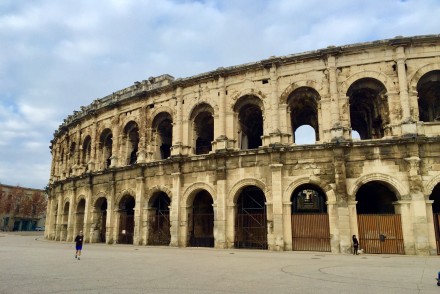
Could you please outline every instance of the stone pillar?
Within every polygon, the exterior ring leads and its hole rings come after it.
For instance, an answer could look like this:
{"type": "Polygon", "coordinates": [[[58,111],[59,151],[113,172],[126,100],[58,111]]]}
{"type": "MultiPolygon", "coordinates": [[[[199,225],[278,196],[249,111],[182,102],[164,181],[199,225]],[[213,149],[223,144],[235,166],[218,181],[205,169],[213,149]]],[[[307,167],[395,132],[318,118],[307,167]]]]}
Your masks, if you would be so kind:
{"type": "Polygon", "coordinates": [[[215,244],[215,248],[227,248],[226,225],[226,214],[227,192],[226,169],[226,162],[223,157],[223,161],[218,160],[216,172],[217,176],[216,182],[217,192],[216,202],[214,208],[214,230],[215,244]]]}
{"type": "Polygon", "coordinates": [[[330,98],[331,102],[330,107],[330,113],[332,126],[331,127],[331,137],[333,141],[339,138],[343,138],[343,129],[341,124],[339,96],[337,88],[337,75],[336,71],[337,69],[336,64],[336,60],[335,56],[327,56],[327,69],[328,73],[330,98]]]}
{"type": "Polygon", "coordinates": [[[63,213],[62,200],[62,196],[60,195],[58,195],[57,199],[58,203],[58,207],[56,223],[55,240],[60,241],[61,241],[62,222],[63,213]]]}
{"type": "Polygon", "coordinates": [[[134,211],[134,245],[140,245],[144,242],[142,232],[142,223],[143,202],[144,188],[145,190],[144,183],[144,176],[140,176],[136,178],[136,199],[135,203],[136,203],[134,211]]]}
{"type": "Polygon", "coordinates": [[[93,207],[91,191],[89,190],[86,197],[85,207],[84,216],[84,226],[83,230],[84,236],[84,242],[86,242],[90,243],[93,235],[91,232],[93,232],[92,224],[91,222],[91,218],[93,207]]]}
{"type": "MultiPolygon", "coordinates": [[[[111,149],[112,154],[110,158],[111,162],[110,167],[115,167],[119,166],[118,157],[118,151],[120,147],[120,138],[119,115],[117,110],[115,108],[115,112],[114,116],[115,116],[112,120],[112,136],[113,140],[112,145],[112,151],[111,149]]],[[[103,161],[105,160],[104,158],[103,161]]]]}
{"type": "Polygon", "coordinates": [[[283,164],[270,164],[271,172],[272,191],[273,217],[273,231],[274,243],[269,245],[269,247],[272,247],[272,250],[279,251],[284,251],[284,230],[283,209],[282,170],[283,164]]]}
{"type": "Polygon", "coordinates": [[[292,202],[288,201],[290,202],[283,202],[283,225],[284,245],[284,250],[289,251],[293,250],[292,239],[292,212],[291,208],[292,206],[292,202]]]}
{"type": "Polygon", "coordinates": [[[182,127],[183,121],[182,122],[183,116],[183,102],[182,89],[183,88],[179,87],[176,90],[176,115],[175,120],[173,123],[173,144],[171,150],[171,155],[175,156],[178,155],[182,155],[183,149],[182,151],[183,145],[182,139],[183,125],[182,127]]]}
{"type": "Polygon", "coordinates": [[[411,211],[411,201],[407,200],[401,200],[393,203],[395,209],[395,213],[401,215],[402,226],[402,230],[404,242],[404,246],[405,254],[412,255],[416,254],[415,246],[413,221],[413,217],[411,211]]]}
{"type": "Polygon", "coordinates": [[[119,243],[120,224],[121,213],[119,209],[120,208],[114,208],[113,211],[114,217],[112,221],[112,225],[113,229],[112,232],[112,240],[115,244],[119,243]]]}
{"type": "MultiPolygon", "coordinates": [[[[330,240],[331,252],[335,253],[339,253],[340,251],[340,237],[339,222],[338,209],[337,202],[335,201],[327,201],[326,203],[327,207],[327,211],[329,220],[330,240]]],[[[351,222],[350,208],[349,209],[349,216],[351,222]]]]}
{"type": "Polygon", "coordinates": [[[233,144],[228,138],[226,132],[226,95],[225,78],[219,75],[218,82],[218,118],[215,124],[214,134],[215,140],[212,144],[213,151],[220,150],[224,150],[233,148],[233,144]]]}
{"type": "Polygon", "coordinates": [[[176,172],[172,174],[173,180],[173,189],[171,205],[170,214],[170,229],[171,239],[170,246],[178,247],[180,242],[179,243],[180,237],[180,204],[181,194],[180,196],[181,190],[181,172],[176,172]]]}
{"type": "Polygon", "coordinates": [[[434,202],[434,200],[425,200],[426,206],[427,224],[428,234],[429,250],[430,248],[429,254],[432,255],[437,255],[437,246],[435,234],[434,219],[434,217],[432,209],[432,205],[434,202]]]}
{"type": "Polygon", "coordinates": [[[280,115],[278,89],[278,83],[277,64],[273,62],[270,69],[270,82],[271,92],[269,100],[270,107],[266,113],[265,112],[265,117],[269,119],[268,134],[265,127],[264,133],[262,138],[262,142],[263,146],[273,145],[288,144],[289,142],[290,135],[280,131],[280,115]]]}
{"type": "Polygon", "coordinates": [[[358,201],[349,201],[348,204],[349,213],[350,223],[350,235],[356,235],[358,238],[359,240],[358,224],[357,217],[357,210],[356,206],[358,201]]]}
{"type": "Polygon", "coordinates": [[[75,211],[76,193],[76,189],[72,189],[71,194],[71,199],[69,207],[69,211],[67,229],[67,234],[66,241],[69,242],[73,241],[75,234],[74,236],[75,221],[76,217],[75,216],[75,211]]]}
{"type": "Polygon", "coordinates": [[[350,220],[350,212],[348,207],[343,203],[339,202],[337,206],[338,225],[339,231],[339,250],[333,247],[334,244],[332,244],[332,252],[351,253],[352,243],[352,238],[350,220]]]}
{"type": "Polygon", "coordinates": [[[115,186],[116,184],[114,180],[112,180],[109,185],[109,189],[110,193],[109,197],[107,197],[107,205],[106,226],[106,242],[107,244],[111,244],[116,243],[117,237],[117,232],[114,225],[114,220],[118,218],[116,206],[117,206],[117,203],[115,203],[116,199],[116,193],[115,186]],[[115,238],[115,234],[116,232],[116,236],[115,238]]]}
{"type": "Polygon", "coordinates": [[[91,147],[90,158],[88,162],[86,163],[87,165],[87,170],[90,172],[95,171],[96,166],[94,164],[98,162],[97,158],[98,158],[97,150],[96,146],[100,143],[98,141],[97,143],[98,137],[96,133],[97,132],[96,127],[96,119],[94,119],[91,129],[91,147]]]}
{"type": "Polygon", "coordinates": [[[147,108],[148,107],[144,106],[140,108],[140,116],[139,137],[139,141],[137,163],[142,163],[146,162],[146,147],[147,141],[146,143],[147,135],[146,137],[147,131],[147,124],[146,126],[147,120],[147,108]]]}
{"type": "Polygon", "coordinates": [[[227,248],[234,248],[235,242],[235,233],[236,235],[235,228],[235,221],[237,213],[237,206],[234,204],[230,204],[226,206],[227,211],[226,224],[227,225],[226,230],[226,236],[227,248]]]}

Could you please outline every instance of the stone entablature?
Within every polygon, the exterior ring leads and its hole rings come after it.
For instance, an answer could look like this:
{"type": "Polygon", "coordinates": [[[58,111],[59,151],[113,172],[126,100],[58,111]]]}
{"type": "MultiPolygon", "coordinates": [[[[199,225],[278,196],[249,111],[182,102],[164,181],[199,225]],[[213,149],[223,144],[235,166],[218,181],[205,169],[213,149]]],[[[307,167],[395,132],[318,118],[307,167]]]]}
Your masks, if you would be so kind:
{"type": "Polygon", "coordinates": [[[120,241],[120,229],[125,220],[119,220],[126,196],[133,196],[134,244],[148,244],[148,228],[154,199],[161,193],[169,197],[171,246],[186,246],[193,203],[205,194],[211,196],[214,218],[214,246],[223,248],[233,247],[237,236],[234,227],[238,201],[248,186],[257,189],[264,195],[267,218],[267,247],[273,250],[292,250],[291,216],[293,193],[302,187],[317,187],[325,196],[330,223],[331,251],[346,252],[350,247],[350,236],[357,233],[356,203],[372,184],[378,183],[388,189],[385,194],[393,193],[395,213],[401,214],[405,252],[409,254],[430,254],[436,249],[430,198],[440,178],[440,102],[440,34],[387,40],[336,47],[280,57],[273,57],[258,62],[225,68],[183,79],[174,79],[170,74],[151,78],[97,100],[68,117],[55,133],[52,142],[51,193],[47,237],[55,239],[71,239],[77,230],[78,210],[82,217],[87,239],[92,241],[97,224],[97,205],[106,200],[106,243],[120,241]],[[295,139],[295,130],[306,125],[314,132],[315,144],[299,145],[295,139]],[[360,139],[353,139],[355,130],[360,139]]]}

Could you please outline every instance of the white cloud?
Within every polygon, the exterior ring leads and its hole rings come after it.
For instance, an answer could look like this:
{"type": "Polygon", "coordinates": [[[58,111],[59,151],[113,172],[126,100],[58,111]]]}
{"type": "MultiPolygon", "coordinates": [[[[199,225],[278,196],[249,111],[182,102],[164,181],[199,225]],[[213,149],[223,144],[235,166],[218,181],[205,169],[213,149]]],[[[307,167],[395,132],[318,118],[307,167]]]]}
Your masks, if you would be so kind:
{"type": "Polygon", "coordinates": [[[185,77],[216,69],[220,66],[230,66],[259,60],[274,55],[278,56],[318,49],[332,45],[343,45],[404,35],[438,34],[440,26],[440,7],[437,0],[415,1],[380,0],[296,1],[289,0],[267,1],[260,0],[216,1],[165,0],[161,1],[83,0],[35,0],[31,1],[0,1],[0,96],[0,181],[4,183],[44,186],[49,177],[50,155],[48,147],[54,131],[67,115],[99,98],[130,85],[134,82],[165,73],[178,77],[185,77]],[[18,166],[27,172],[26,176],[17,175],[13,169],[18,166]]]}

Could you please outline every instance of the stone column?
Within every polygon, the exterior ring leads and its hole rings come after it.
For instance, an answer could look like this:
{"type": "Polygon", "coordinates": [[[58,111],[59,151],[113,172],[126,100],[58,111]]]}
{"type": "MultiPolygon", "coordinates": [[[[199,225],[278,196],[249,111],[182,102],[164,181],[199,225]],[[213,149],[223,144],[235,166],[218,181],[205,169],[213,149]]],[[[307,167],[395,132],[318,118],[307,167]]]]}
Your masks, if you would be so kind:
{"type": "Polygon", "coordinates": [[[223,162],[219,157],[217,164],[216,175],[217,173],[216,183],[217,191],[216,201],[214,209],[215,215],[214,231],[215,235],[215,248],[227,248],[226,225],[226,214],[227,192],[226,169],[226,162],[223,157],[223,162]]]}
{"type": "Polygon", "coordinates": [[[96,127],[96,119],[94,119],[91,129],[91,149],[89,162],[85,163],[88,165],[87,170],[90,172],[95,171],[96,166],[95,163],[99,162],[98,159],[98,154],[96,146],[97,147],[99,143],[100,142],[97,142],[98,139],[96,127]]]}
{"type": "MultiPolygon", "coordinates": [[[[115,167],[119,166],[118,158],[118,151],[120,147],[120,138],[119,115],[117,110],[115,109],[114,113],[115,111],[114,117],[112,120],[112,136],[113,140],[112,145],[112,151],[111,149],[112,154],[110,158],[111,162],[110,167],[115,167]]],[[[104,158],[103,161],[105,160],[104,158]]]]}
{"type": "Polygon", "coordinates": [[[106,227],[106,243],[108,244],[112,244],[116,243],[117,237],[117,232],[115,229],[114,220],[118,218],[117,209],[114,208],[118,205],[115,203],[116,199],[116,189],[115,187],[116,183],[113,179],[109,184],[109,188],[110,194],[108,198],[107,196],[107,204],[106,227]],[[116,238],[115,236],[116,233],[116,238]]]}
{"type": "Polygon", "coordinates": [[[407,75],[406,68],[406,57],[404,47],[400,46],[396,48],[396,56],[397,72],[399,84],[400,100],[401,107],[402,111],[402,135],[412,135],[417,133],[416,125],[413,121],[410,111],[410,107],[408,89],[407,75]]]}
{"type": "MultiPolygon", "coordinates": [[[[327,206],[327,210],[329,221],[330,236],[330,240],[331,252],[335,253],[339,253],[340,251],[340,240],[339,219],[337,202],[335,201],[327,201],[326,204],[327,206]]],[[[350,205],[349,208],[349,213],[350,223],[351,225],[352,218],[350,209],[350,205]]]]}
{"type": "Polygon", "coordinates": [[[84,242],[86,242],[90,243],[93,235],[93,230],[91,220],[91,216],[93,208],[91,191],[90,190],[87,194],[86,198],[84,216],[84,226],[83,230],[84,236],[84,242]]]}
{"type": "Polygon", "coordinates": [[[332,245],[332,252],[351,253],[352,244],[352,240],[350,220],[350,212],[348,206],[344,205],[344,203],[339,202],[337,206],[338,225],[339,231],[339,249],[333,247],[334,244],[330,244],[332,245]]]}
{"type": "Polygon", "coordinates": [[[348,204],[349,213],[350,223],[350,235],[356,235],[358,238],[359,240],[358,224],[357,217],[357,210],[356,206],[358,202],[359,201],[349,201],[348,204]]]}
{"type": "Polygon", "coordinates": [[[225,78],[219,75],[218,82],[218,110],[219,108],[218,114],[218,118],[215,123],[215,127],[214,132],[215,142],[213,142],[213,151],[218,150],[223,150],[233,148],[232,144],[228,138],[226,132],[226,95],[225,78]]]}
{"type": "Polygon", "coordinates": [[[288,201],[289,202],[283,202],[283,225],[284,245],[284,249],[285,251],[289,251],[293,250],[292,237],[292,212],[291,208],[292,206],[292,202],[288,201]]]}
{"type": "Polygon", "coordinates": [[[175,156],[176,155],[181,155],[183,151],[182,149],[183,145],[182,138],[183,127],[182,125],[183,109],[182,111],[183,103],[182,89],[183,88],[179,87],[176,90],[176,115],[175,120],[173,123],[173,144],[171,150],[171,155],[175,156]]]}
{"type": "Polygon", "coordinates": [[[140,109],[140,117],[139,136],[139,140],[137,163],[142,163],[146,162],[146,152],[147,124],[146,126],[147,120],[147,108],[148,107],[144,106],[140,109]]]}
{"type": "Polygon", "coordinates": [[[428,234],[429,250],[430,248],[429,254],[432,255],[437,255],[437,247],[435,233],[434,221],[434,217],[432,209],[432,205],[434,202],[434,200],[425,200],[426,206],[427,222],[428,234]]]}
{"type": "Polygon", "coordinates": [[[62,195],[58,195],[57,199],[58,201],[58,207],[56,223],[55,240],[60,241],[61,241],[62,238],[61,238],[63,215],[63,210],[62,203],[63,205],[62,199],[62,195]]]}
{"type": "Polygon", "coordinates": [[[71,192],[71,199],[69,207],[69,211],[67,229],[67,234],[66,241],[68,242],[73,241],[75,232],[74,233],[75,225],[75,211],[76,193],[76,189],[72,189],[71,192]]]}
{"type": "Polygon", "coordinates": [[[282,172],[283,164],[270,164],[271,172],[272,191],[273,217],[273,230],[274,244],[269,244],[273,250],[278,251],[284,251],[284,232],[283,209],[282,172]]]}
{"type": "Polygon", "coordinates": [[[226,231],[226,236],[227,248],[234,248],[235,242],[235,233],[236,235],[235,228],[235,221],[237,213],[237,206],[234,204],[228,204],[226,208],[227,209],[226,226],[227,224],[226,231]]]}
{"type": "Polygon", "coordinates": [[[339,97],[337,87],[336,59],[335,56],[327,56],[327,66],[330,97],[331,102],[330,106],[331,126],[331,136],[332,140],[343,137],[343,131],[341,123],[340,115],[339,102],[339,97]]]}
{"type": "Polygon", "coordinates": [[[411,201],[407,200],[401,200],[393,203],[395,209],[395,213],[401,215],[402,226],[402,230],[404,242],[404,246],[405,254],[412,255],[416,254],[415,245],[414,232],[413,221],[413,217],[411,213],[411,201]]]}
{"type": "Polygon", "coordinates": [[[140,245],[144,242],[142,232],[142,223],[143,202],[144,188],[145,190],[144,183],[144,176],[140,176],[136,178],[136,202],[134,214],[134,240],[133,240],[135,245],[140,245]]]}
{"type": "Polygon", "coordinates": [[[171,205],[170,214],[170,229],[171,239],[170,246],[178,247],[180,243],[180,215],[181,181],[180,176],[181,178],[181,172],[176,172],[172,174],[173,180],[173,189],[171,205]]]}

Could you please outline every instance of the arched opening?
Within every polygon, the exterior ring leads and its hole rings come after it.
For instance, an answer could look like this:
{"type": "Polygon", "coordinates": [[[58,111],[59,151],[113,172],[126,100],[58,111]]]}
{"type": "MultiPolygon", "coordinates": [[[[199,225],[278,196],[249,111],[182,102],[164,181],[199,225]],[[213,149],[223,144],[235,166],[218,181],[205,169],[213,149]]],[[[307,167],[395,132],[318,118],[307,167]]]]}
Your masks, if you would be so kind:
{"type": "Polygon", "coordinates": [[[135,197],[128,195],[124,195],[119,204],[119,232],[118,243],[123,244],[133,244],[134,228],[134,217],[135,197]]]}
{"type": "Polygon", "coordinates": [[[361,139],[378,139],[384,137],[386,125],[389,123],[389,114],[386,90],[385,86],[378,80],[371,78],[363,78],[353,83],[347,91],[347,96],[349,97],[350,111],[351,128],[359,133],[361,139]]]}
{"type": "Polygon", "coordinates": [[[106,129],[101,133],[100,140],[101,156],[102,160],[102,164],[104,168],[108,168],[111,166],[112,148],[112,133],[110,129],[106,129]]]}
{"type": "Polygon", "coordinates": [[[148,245],[169,245],[171,240],[170,227],[170,208],[171,202],[169,196],[164,192],[156,192],[153,196],[150,202],[149,216],[148,245]]]}
{"type": "Polygon", "coordinates": [[[172,118],[170,114],[166,112],[161,112],[154,118],[152,126],[152,140],[153,146],[156,146],[155,151],[155,158],[160,159],[164,159],[169,158],[171,154],[172,138],[172,118]]]}
{"type": "Polygon", "coordinates": [[[202,190],[196,194],[193,203],[192,211],[189,216],[188,227],[189,225],[189,246],[198,247],[214,247],[214,237],[213,233],[214,227],[214,220],[213,201],[212,197],[206,190],[202,190]]]}
{"type": "Polygon", "coordinates": [[[419,116],[419,121],[430,122],[440,122],[440,70],[436,70],[427,73],[421,77],[417,85],[418,98],[419,116]]]}
{"type": "Polygon", "coordinates": [[[432,204],[432,209],[434,225],[436,241],[437,250],[437,254],[440,255],[440,184],[437,184],[433,190],[429,198],[429,199],[434,201],[432,204]]]}
{"type": "Polygon", "coordinates": [[[124,130],[124,134],[126,141],[125,140],[126,158],[125,160],[128,165],[136,164],[137,160],[138,153],[139,137],[139,129],[137,123],[133,121],[131,121],[125,126],[124,130]]]}
{"type": "Polygon", "coordinates": [[[318,186],[311,184],[304,184],[295,189],[291,196],[292,210],[291,208],[292,216],[291,222],[292,230],[292,249],[300,251],[314,251],[329,252],[331,251],[329,218],[327,213],[326,198],[325,193],[318,186]]]}
{"type": "Polygon", "coordinates": [[[316,134],[315,130],[312,126],[308,125],[303,125],[299,127],[294,131],[295,144],[315,144],[316,142],[316,134]]]}
{"type": "Polygon", "coordinates": [[[84,233],[84,225],[85,207],[85,199],[81,199],[78,204],[77,206],[75,220],[76,218],[75,227],[75,235],[76,235],[80,232],[78,231],[83,231],[84,233]]]}
{"type": "Polygon", "coordinates": [[[94,211],[94,231],[93,242],[100,242],[105,243],[106,241],[106,231],[107,213],[107,209],[108,205],[107,200],[105,197],[101,197],[95,202],[94,211]]]}
{"type": "Polygon", "coordinates": [[[249,95],[240,98],[234,107],[234,112],[238,113],[238,143],[241,150],[251,149],[255,149],[262,145],[263,128],[263,124],[262,101],[258,97],[249,95]]]}
{"type": "Polygon", "coordinates": [[[402,227],[401,218],[400,214],[395,214],[395,210],[394,203],[397,199],[395,192],[389,188],[388,184],[378,181],[371,181],[361,186],[356,194],[356,208],[358,216],[358,227],[360,248],[364,249],[366,253],[404,254],[404,249],[402,227]]]}
{"type": "Polygon", "coordinates": [[[83,142],[82,149],[82,163],[85,168],[86,172],[88,169],[88,163],[90,162],[91,158],[91,137],[87,135],[83,142]]]}
{"type": "Polygon", "coordinates": [[[66,202],[64,206],[62,218],[61,237],[61,241],[66,241],[67,237],[67,231],[69,214],[70,204],[69,202],[66,202]]]}
{"type": "Polygon", "coordinates": [[[311,127],[312,133],[308,134],[308,137],[311,137],[313,133],[313,141],[312,144],[319,140],[318,106],[318,102],[320,99],[318,92],[312,88],[308,87],[300,87],[294,91],[290,94],[287,100],[288,105],[290,114],[290,120],[293,138],[294,138],[294,143],[299,144],[298,139],[296,132],[301,126],[307,125],[311,127]]]}
{"type": "Polygon", "coordinates": [[[195,149],[195,155],[204,154],[208,154],[212,149],[212,143],[211,143],[214,139],[214,120],[213,116],[214,112],[213,108],[209,105],[205,103],[202,103],[195,108],[191,116],[191,119],[193,123],[193,137],[195,149]]]}
{"type": "Polygon", "coordinates": [[[247,186],[241,190],[240,194],[237,200],[237,210],[235,226],[235,240],[234,244],[236,248],[243,248],[266,249],[268,248],[267,237],[267,225],[266,204],[265,206],[266,199],[263,191],[259,188],[255,186],[247,186]]]}

